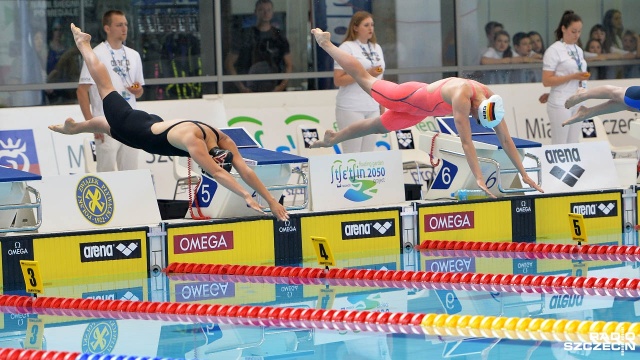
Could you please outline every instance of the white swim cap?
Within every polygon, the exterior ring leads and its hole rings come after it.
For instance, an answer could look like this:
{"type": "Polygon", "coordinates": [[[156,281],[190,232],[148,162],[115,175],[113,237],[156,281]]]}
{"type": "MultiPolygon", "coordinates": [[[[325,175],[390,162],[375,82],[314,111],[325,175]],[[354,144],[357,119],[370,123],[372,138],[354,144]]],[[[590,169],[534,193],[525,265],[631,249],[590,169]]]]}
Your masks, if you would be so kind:
{"type": "Polygon", "coordinates": [[[478,109],[478,115],[480,123],[486,128],[490,128],[491,129],[498,125],[502,120],[504,116],[504,109],[503,102],[502,98],[498,95],[492,95],[489,99],[482,101],[478,109]]]}

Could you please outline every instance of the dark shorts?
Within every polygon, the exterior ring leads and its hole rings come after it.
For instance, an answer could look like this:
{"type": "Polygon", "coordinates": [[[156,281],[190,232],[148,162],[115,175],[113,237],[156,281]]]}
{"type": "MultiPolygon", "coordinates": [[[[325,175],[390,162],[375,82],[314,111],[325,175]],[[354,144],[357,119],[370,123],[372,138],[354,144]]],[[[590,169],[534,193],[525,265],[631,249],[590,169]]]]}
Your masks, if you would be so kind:
{"type": "Polygon", "coordinates": [[[140,149],[144,146],[143,142],[146,134],[150,133],[151,124],[162,121],[161,118],[143,111],[133,109],[127,101],[114,90],[103,99],[103,110],[110,127],[111,136],[115,139],[129,146],[140,149]]]}
{"type": "Polygon", "coordinates": [[[625,92],[624,101],[627,106],[640,110],[640,86],[629,86],[625,92]]]}

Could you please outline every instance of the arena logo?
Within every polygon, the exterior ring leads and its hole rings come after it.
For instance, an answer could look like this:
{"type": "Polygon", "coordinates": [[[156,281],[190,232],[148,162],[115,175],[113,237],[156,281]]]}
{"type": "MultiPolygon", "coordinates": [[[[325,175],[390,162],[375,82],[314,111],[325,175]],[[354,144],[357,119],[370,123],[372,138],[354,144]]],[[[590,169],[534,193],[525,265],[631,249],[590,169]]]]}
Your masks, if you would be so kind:
{"type": "Polygon", "coordinates": [[[187,302],[194,301],[215,299],[235,297],[235,283],[223,282],[195,282],[191,283],[179,284],[175,285],[176,302],[187,302]]]}
{"type": "Polygon", "coordinates": [[[141,286],[136,288],[122,289],[117,289],[105,291],[89,292],[81,294],[83,299],[104,300],[117,300],[140,301],[143,297],[143,290],[141,286]]]}
{"type": "Polygon", "coordinates": [[[602,202],[588,202],[570,203],[570,213],[582,214],[585,218],[606,217],[613,217],[618,215],[617,201],[606,201],[602,202]]]}
{"type": "Polygon", "coordinates": [[[112,192],[104,181],[92,175],[81,178],[76,188],[76,202],[79,210],[84,217],[90,222],[95,225],[105,225],[111,220],[114,214],[115,205],[112,192]]]}
{"type": "Polygon", "coordinates": [[[574,163],[581,161],[581,156],[578,148],[565,148],[563,149],[552,149],[544,151],[545,158],[549,165],[558,164],[553,166],[549,173],[570,187],[576,186],[575,185],[584,173],[585,169],[574,163]],[[572,164],[568,170],[566,168],[570,164],[572,164]],[[567,164],[567,166],[563,166],[563,164],[567,164]]]}
{"type": "Polygon", "coordinates": [[[395,219],[389,218],[391,219],[365,220],[361,221],[341,222],[342,239],[345,240],[380,237],[390,237],[395,236],[395,219]]]}
{"type": "Polygon", "coordinates": [[[395,131],[398,144],[399,150],[415,149],[415,145],[412,132],[410,129],[406,129],[402,130],[398,130],[396,132],[395,131]]]}
{"type": "Polygon", "coordinates": [[[81,262],[90,262],[105,261],[129,259],[137,259],[141,258],[141,240],[125,240],[121,241],[98,242],[88,243],[80,243],[80,254],[81,262]]]}
{"type": "Polygon", "coordinates": [[[310,148],[315,142],[319,140],[319,135],[317,129],[313,128],[303,128],[302,130],[301,128],[305,148],[310,148]]]}
{"type": "Polygon", "coordinates": [[[551,149],[544,152],[546,160],[549,164],[566,163],[573,163],[581,161],[580,153],[578,148],[566,148],[562,149],[551,149]]]}
{"type": "Polygon", "coordinates": [[[117,322],[114,320],[105,320],[91,323],[86,328],[82,337],[82,352],[90,354],[108,354],[112,352],[115,347],[119,334],[117,322]]]}
{"type": "Polygon", "coordinates": [[[222,232],[218,232],[195,234],[190,234],[176,235],[173,237],[174,249],[174,254],[194,253],[215,251],[228,250],[234,249],[234,236],[233,231],[226,231],[222,232]]]}
{"type": "Polygon", "coordinates": [[[575,186],[575,185],[586,170],[581,167],[575,164],[574,163],[568,171],[558,166],[554,166],[549,173],[567,185],[571,187],[575,186]]]}
{"type": "Polygon", "coordinates": [[[474,217],[474,211],[469,211],[465,212],[459,212],[424,215],[424,232],[431,232],[451,230],[470,229],[475,228],[474,217]]]}
{"type": "Polygon", "coordinates": [[[596,138],[597,136],[597,132],[593,119],[587,119],[582,122],[582,137],[585,138],[596,138]]]}
{"type": "Polygon", "coordinates": [[[11,168],[36,174],[41,174],[40,169],[33,132],[32,130],[7,130],[5,131],[0,131],[0,166],[11,168]]]}

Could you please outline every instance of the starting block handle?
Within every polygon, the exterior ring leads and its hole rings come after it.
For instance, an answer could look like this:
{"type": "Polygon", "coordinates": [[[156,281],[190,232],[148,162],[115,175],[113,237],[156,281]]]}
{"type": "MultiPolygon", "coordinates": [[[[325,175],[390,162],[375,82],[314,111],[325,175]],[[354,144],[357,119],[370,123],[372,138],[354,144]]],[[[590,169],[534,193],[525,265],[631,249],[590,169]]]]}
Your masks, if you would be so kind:
{"type": "MultiPolygon", "coordinates": [[[[296,184],[278,185],[266,186],[267,190],[272,191],[286,190],[299,189],[304,189],[304,198],[303,204],[295,206],[285,206],[285,210],[299,210],[303,209],[307,207],[309,202],[308,179],[305,172],[300,169],[300,167],[296,167],[291,170],[292,173],[297,174],[302,178],[302,184],[296,184]]],[[[262,198],[258,197],[258,203],[262,208],[263,211],[268,212],[272,211],[268,208],[261,204],[261,199],[262,198]]]]}
{"type": "Polygon", "coordinates": [[[0,205],[0,211],[7,210],[34,209],[36,209],[36,224],[32,226],[18,227],[14,227],[0,228],[0,233],[14,232],[29,231],[35,231],[41,226],[42,222],[42,210],[40,193],[36,189],[32,187],[27,185],[26,189],[29,193],[33,194],[35,198],[34,202],[19,204],[10,204],[0,205]]]}
{"type": "MultiPolygon", "coordinates": [[[[500,164],[496,160],[489,158],[482,157],[478,157],[478,161],[491,164],[496,168],[497,185],[498,189],[501,193],[511,193],[524,192],[537,191],[533,188],[503,188],[501,181],[501,175],[511,173],[520,173],[517,169],[513,168],[507,169],[501,169],[500,164]]],[[[536,161],[537,166],[532,168],[525,168],[525,172],[532,172],[537,173],[538,181],[538,186],[541,186],[541,182],[542,178],[541,173],[541,163],[538,157],[534,155],[526,153],[524,157],[529,157],[536,161]]],[[[465,157],[465,155],[461,153],[445,149],[440,149],[439,151],[460,157],[465,157]]]]}

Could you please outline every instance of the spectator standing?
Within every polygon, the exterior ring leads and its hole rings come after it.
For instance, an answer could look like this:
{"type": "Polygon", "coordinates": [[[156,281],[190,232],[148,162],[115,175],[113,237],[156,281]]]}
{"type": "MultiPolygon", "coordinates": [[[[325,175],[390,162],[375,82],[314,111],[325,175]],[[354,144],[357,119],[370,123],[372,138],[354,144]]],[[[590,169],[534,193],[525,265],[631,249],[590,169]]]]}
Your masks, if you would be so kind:
{"type": "MultiPolygon", "coordinates": [[[[293,63],[289,43],[282,31],[272,25],[273,11],[273,4],[271,0],[258,0],[255,5],[256,25],[242,30],[239,37],[234,40],[225,61],[225,68],[228,74],[232,75],[245,74],[278,73],[291,73],[293,69],[293,63]]],[[[237,89],[241,92],[257,92],[282,91],[286,89],[288,80],[284,79],[280,81],[274,80],[236,82],[237,89]]]]}
{"type": "MultiPolygon", "coordinates": [[[[124,45],[127,38],[128,24],[125,14],[119,10],[108,10],[103,16],[102,21],[103,29],[106,34],[106,40],[95,47],[94,51],[99,60],[106,66],[115,90],[129,103],[132,108],[136,109],[136,99],[143,95],[143,88],[144,82],[141,59],[138,52],[124,45]]],[[[138,168],[138,150],[123,144],[103,133],[94,134],[96,149],[96,170],[100,172],[111,171],[120,170],[133,170],[138,168]]],[[[91,76],[85,63],[83,62],[77,93],[78,101],[85,120],[104,115],[103,105],[94,80],[91,76]]]]}
{"type": "Polygon", "coordinates": [[[619,49],[623,49],[622,38],[624,29],[622,20],[622,16],[620,11],[616,9],[608,9],[604,16],[602,24],[606,32],[606,37],[603,48],[607,50],[611,47],[615,47],[619,49]]]}
{"type": "MultiPolygon", "coordinates": [[[[639,44],[640,46],[640,38],[638,34],[631,30],[626,30],[623,35],[622,39],[623,45],[623,50],[627,52],[628,56],[635,58],[639,57],[640,51],[639,44]]],[[[624,68],[624,78],[636,78],[640,77],[640,65],[625,65],[624,68]]]]}
{"type": "MultiPolygon", "coordinates": [[[[374,29],[374,22],[371,14],[365,11],[358,11],[351,18],[346,36],[339,48],[356,58],[369,73],[378,79],[382,79],[385,66],[382,48],[377,42],[374,29]]],[[[340,88],[336,97],[336,118],[339,129],[343,129],[355,122],[364,119],[378,117],[381,113],[381,106],[358,85],[353,77],[348,74],[336,61],[334,67],[334,84],[340,88]]],[[[352,139],[342,143],[342,149],[344,153],[366,152],[374,150],[378,135],[368,135],[363,137],[352,139]]]]}
{"type": "Polygon", "coordinates": [[[576,106],[566,110],[564,103],[571,96],[581,87],[586,87],[586,81],[589,77],[587,66],[582,49],[577,45],[582,29],[582,21],[579,15],[568,9],[563,14],[555,32],[556,40],[545,52],[543,60],[542,82],[544,86],[551,88],[547,102],[547,111],[551,127],[552,144],[559,144],[573,143],[578,142],[581,128],[581,123],[563,127],[562,123],[567,119],[573,116],[577,110],[576,106]]]}

